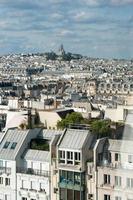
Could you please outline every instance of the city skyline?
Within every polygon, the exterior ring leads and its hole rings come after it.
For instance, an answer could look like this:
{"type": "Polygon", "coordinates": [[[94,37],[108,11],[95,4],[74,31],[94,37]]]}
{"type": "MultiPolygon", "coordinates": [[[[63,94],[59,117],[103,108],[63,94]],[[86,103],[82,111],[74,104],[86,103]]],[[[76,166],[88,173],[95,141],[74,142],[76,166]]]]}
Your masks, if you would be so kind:
{"type": "Polygon", "coordinates": [[[0,9],[0,23],[1,27],[0,38],[0,54],[17,53],[44,52],[52,50],[57,51],[60,44],[63,43],[66,50],[71,52],[78,53],[92,57],[115,58],[132,58],[133,46],[133,12],[132,14],[133,6],[133,0],[76,0],[76,2],[72,2],[69,0],[54,0],[40,1],[36,0],[32,1],[20,0],[16,2],[15,0],[1,0],[0,9]]]}

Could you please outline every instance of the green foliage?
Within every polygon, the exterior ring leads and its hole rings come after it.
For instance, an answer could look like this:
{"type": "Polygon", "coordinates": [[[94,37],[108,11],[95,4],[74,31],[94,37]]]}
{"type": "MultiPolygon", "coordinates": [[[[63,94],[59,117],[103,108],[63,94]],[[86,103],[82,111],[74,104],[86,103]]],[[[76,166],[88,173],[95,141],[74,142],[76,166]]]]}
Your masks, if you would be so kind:
{"type": "Polygon", "coordinates": [[[93,121],[91,124],[91,128],[92,132],[93,133],[97,135],[97,138],[106,137],[110,136],[111,132],[111,127],[110,129],[111,122],[107,120],[95,120],[97,121],[93,121]]]}
{"type": "Polygon", "coordinates": [[[35,124],[35,125],[39,125],[40,123],[40,117],[38,112],[37,111],[36,109],[35,112],[35,120],[34,118],[35,122],[34,120],[35,124]]]}
{"type": "Polygon", "coordinates": [[[33,139],[32,141],[31,139],[30,148],[33,149],[46,151],[49,151],[49,145],[47,141],[39,139],[33,139]]]}
{"type": "Polygon", "coordinates": [[[19,126],[23,131],[26,127],[27,126],[23,123],[22,122],[19,126]]]}
{"type": "Polygon", "coordinates": [[[66,119],[62,119],[62,120],[57,122],[57,127],[58,129],[62,129],[66,128],[69,124],[81,124],[83,121],[84,120],[81,114],[76,112],[72,112],[74,113],[69,114],[64,118],[66,119]]]}

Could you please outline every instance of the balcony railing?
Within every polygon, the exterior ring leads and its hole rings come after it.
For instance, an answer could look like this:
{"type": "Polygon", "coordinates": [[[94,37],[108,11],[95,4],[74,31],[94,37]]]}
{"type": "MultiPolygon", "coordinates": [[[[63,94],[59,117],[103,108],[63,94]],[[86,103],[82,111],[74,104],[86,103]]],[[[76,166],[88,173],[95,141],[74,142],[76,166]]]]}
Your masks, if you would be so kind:
{"type": "Polygon", "coordinates": [[[72,183],[74,182],[69,182],[61,181],[60,183],[59,181],[59,186],[60,188],[64,188],[71,189],[79,191],[81,190],[82,192],[84,189],[84,185],[76,184],[72,183]]]}
{"type": "Polygon", "coordinates": [[[0,167],[0,174],[11,174],[11,168],[5,167],[0,167]]]}
{"type": "Polygon", "coordinates": [[[32,175],[42,176],[46,177],[50,177],[50,172],[48,171],[35,169],[29,168],[17,168],[17,173],[27,174],[32,175]]]}
{"type": "Polygon", "coordinates": [[[125,170],[123,169],[128,170],[133,170],[133,163],[125,163],[117,162],[115,163],[99,163],[98,166],[101,167],[105,167],[113,169],[122,169],[125,170]]]}

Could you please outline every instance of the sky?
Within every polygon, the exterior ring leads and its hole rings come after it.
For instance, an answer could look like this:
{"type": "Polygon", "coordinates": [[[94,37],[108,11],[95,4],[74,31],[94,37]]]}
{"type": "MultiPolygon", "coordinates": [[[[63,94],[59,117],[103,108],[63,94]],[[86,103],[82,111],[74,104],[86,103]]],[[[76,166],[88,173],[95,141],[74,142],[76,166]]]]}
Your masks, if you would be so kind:
{"type": "Polygon", "coordinates": [[[79,53],[90,57],[109,58],[124,58],[128,59],[133,58],[133,0],[0,0],[0,55],[12,53],[28,53],[52,51],[58,52],[59,47],[62,43],[67,52],[79,53]]]}

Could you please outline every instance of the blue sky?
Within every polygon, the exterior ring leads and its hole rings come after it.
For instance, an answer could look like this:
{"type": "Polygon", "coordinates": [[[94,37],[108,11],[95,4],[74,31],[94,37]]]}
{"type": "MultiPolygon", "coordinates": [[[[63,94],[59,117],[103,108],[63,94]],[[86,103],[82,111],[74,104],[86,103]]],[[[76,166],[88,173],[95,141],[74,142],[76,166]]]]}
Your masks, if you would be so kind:
{"type": "Polygon", "coordinates": [[[45,52],[48,51],[53,50],[57,51],[61,43],[63,43],[66,50],[76,53],[80,53],[91,57],[120,58],[133,58],[133,0],[0,0],[0,55],[11,53],[45,52]]]}

